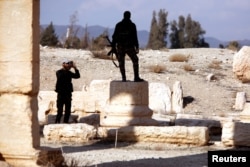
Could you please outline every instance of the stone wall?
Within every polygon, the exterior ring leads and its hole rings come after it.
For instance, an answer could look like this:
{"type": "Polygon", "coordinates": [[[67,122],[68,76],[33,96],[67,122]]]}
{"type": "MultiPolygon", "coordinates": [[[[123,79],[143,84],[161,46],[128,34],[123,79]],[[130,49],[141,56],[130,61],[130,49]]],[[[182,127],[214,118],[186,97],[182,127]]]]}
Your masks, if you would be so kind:
{"type": "Polygon", "coordinates": [[[37,113],[38,109],[37,96],[39,89],[39,14],[40,10],[39,8],[40,0],[26,0],[19,1],[1,0],[0,3],[0,55],[0,76],[1,80],[0,85],[0,152],[3,158],[13,166],[36,166],[34,159],[36,153],[35,149],[39,147],[40,143],[39,127],[38,124],[37,113]]]}

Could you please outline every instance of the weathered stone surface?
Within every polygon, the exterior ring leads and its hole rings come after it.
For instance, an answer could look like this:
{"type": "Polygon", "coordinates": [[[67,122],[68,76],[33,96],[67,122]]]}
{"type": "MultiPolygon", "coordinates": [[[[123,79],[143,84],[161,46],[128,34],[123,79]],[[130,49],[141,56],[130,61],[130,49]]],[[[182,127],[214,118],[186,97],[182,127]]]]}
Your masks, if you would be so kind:
{"type": "Polygon", "coordinates": [[[112,81],[110,84],[110,91],[109,104],[112,105],[149,105],[148,82],[126,82],[116,81],[112,81]]]}
{"type": "Polygon", "coordinates": [[[101,126],[114,127],[132,126],[158,126],[159,124],[158,122],[150,117],[135,117],[131,116],[113,115],[105,115],[101,114],[100,119],[100,124],[101,126]]]}
{"type": "Polygon", "coordinates": [[[8,162],[0,161],[0,162],[0,166],[3,167],[10,167],[12,166],[7,163],[8,162]]]}
{"type": "Polygon", "coordinates": [[[153,110],[156,113],[162,114],[164,115],[170,113],[172,108],[171,99],[171,91],[169,87],[166,84],[162,83],[150,83],[149,86],[149,108],[153,110]]]}
{"type": "Polygon", "coordinates": [[[243,46],[240,51],[235,54],[233,58],[233,71],[237,78],[245,82],[250,82],[250,51],[250,47],[248,46],[243,46]]]}
{"type": "Polygon", "coordinates": [[[89,88],[84,86],[82,90],[83,92],[83,107],[84,111],[89,112],[102,111],[105,105],[108,103],[110,92],[109,93],[110,87],[110,80],[93,80],[90,84],[89,88]]]}
{"type": "Polygon", "coordinates": [[[17,1],[1,0],[0,3],[0,54],[0,77],[3,79],[0,83],[0,146],[0,151],[1,155],[10,165],[17,166],[37,166],[35,162],[36,148],[38,148],[40,144],[40,139],[37,115],[38,108],[37,101],[37,96],[39,89],[39,38],[39,6],[40,2],[31,0],[17,1]]]}
{"type": "Polygon", "coordinates": [[[145,126],[127,126],[129,127],[124,127],[115,129],[100,127],[98,129],[98,135],[108,140],[112,140],[115,141],[116,137],[116,132],[117,134],[117,141],[142,142],[159,142],[163,143],[180,144],[189,144],[201,146],[203,145],[207,145],[209,140],[208,129],[205,127],[195,127],[173,126],[167,127],[145,126]]]}
{"type": "Polygon", "coordinates": [[[86,142],[95,137],[96,131],[95,127],[87,124],[79,123],[77,124],[55,124],[45,125],[44,128],[43,133],[46,140],[46,141],[51,142],[62,143],[67,142],[82,143],[86,142]]]}
{"type": "Polygon", "coordinates": [[[17,62],[19,61],[13,62],[5,62],[5,60],[2,60],[0,67],[0,71],[4,71],[5,72],[1,73],[1,77],[4,78],[4,82],[0,82],[0,89],[5,91],[8,92],[25,93],[29,93],[33,91],[38,92],[39,88],[39,84],[40,83],[35,80],[39,80],[38,76],[34,76],[33,77],[34,73],[39,73],[39,69],[35,68],[33,68],[33,63],[34,65],[34,66],[38,66],[38,62],[31,63],[32,59],[30,61],[24,62],[23,61],[17,62]],[[10,74],[16,74],[11,76],[10,78],[10,74]],[[32,80],[34,77],[34,81],[32,80]]]}
{"type": "Polygon", "coordinates": [[[34,150],[33,146],[37,148],[40,144],[39,136],[37,114],[33,111],[37,111],[37,100],[36,96],[33,97],[20,94],[2,94],[0,97],[0,123],[1,127],[0,134],[1,141],[0,146],[0,152],[3,153],[13,154],[23,155],[21,154],[27,155],[34,150]],[[31,131],[31,129],[37,129],[37,131],[31,131]]]}
{"type": "Polygon", "coordinates": [[[182,86],[180,81],[176,81],[173,86],[172,102],[172,111],[176,113],[182,113],[183,109],[183,93],[182,86]]]}
{"type": "Polygon", "coordinates": [[[228,122],[223,124],[222,135],[222,143],[226,146],[250,146],[250,125],[249,123],[235,122],[228,122]]]}
{"type": "Polygon", "coordinates": [[[244,109],[244,105],[245,105],[247,99],[246,98],[246,93],[244,92],[237,92],[236,96],[235,105],[234,106],[235,110],[243,110],[244,109]]]}
{"type": "Polygon", "coordinates": [[[137,90],[139,85],[148,84],[147,82],[138,83],[130,82],[125,82],[106,80],[93,80],[89,86],[84,86],[82,92],[83,90],[83,107],[84,111],[89,112],[95,112],[97,111],[102,112],[106,105],[111,103],[114,104],[125,104],[123,105],[130,104],[145,104],[150,106],[154,112],[161,112],[163,115],[171,111],[171,101],[171,92],[168,86],[162,83],[150,83],[148,89],[147,91],[146,87],[142,90],[141,88],[137,90]],[[136,85],[134,89],[122,91],[122,96],[116,96],[109,100],[110,95],[116,94],[119,89],[126,87],[128,88],[128,84],[136,85]],[[121,83],[120,88],[117,88],[110,93],[110,86],[114,87],[115,83],[121,83]],[[140,91],[144,93],[141,95],[137,95],[133,97],[128,93],[133,92],[137,92],[140,91]],[[133,101],[137,99],[137,102],[133,102],[133,101]],[[148,99],[145,97],[148,96],[148,99]],[[146,90],[147,92],[143,91],[146,90]]]}
{"type": "Polygon", "coordinates": [[[250,123],[250,103],[248,102],[246,103],[245,103],[243,111],[240,113],[240,118],[241,122],[250,123]]]}
{"type": "Polygon", "coordinates": [[[220,128],[222,127],[221,122],[217,120],[209,119],[199,118],[201,119],[195,118],[176,118],[175,123],[175,125],[180,126],[204,126],[209,128],[214,127],[220,127],[220,128]]]}
{"type": "Polygon", "coordinates": [[[223,122],[230,119],[219,117],[205,117],[201,115],[197,115],[181,114],[177,114],[175,122],[175,126],[189,126],[187,127],[198,126],[207,127],[209,131],[209,134],[221,134],[222,125],[222,121],[223,122]]]}
{"type": "Polygon", "coordinates": [[[36,166],[35,161],[36,149],[40,144],[39,125],[38,127],[37,112],[38,108],[37,103],[37,94],[39,90],[39,20],[39,1],[34,1],[30,0],[24,1],[15,1],[1,0],[0,3],[0,54],[0,78],[5,80],[0,82],[0,108],[1,106],[0,115],[0,141],[1,155],[10,165],[17,166],[36,166]]]}
{"type": "Polygon", "coordinates": [[[151,118],[153,112],[148,106],[148,82],[131,82],[112,81],[110,84],[110,93],[109,102],[101,113],[100,120],[100,126],[111,126],[116,127],[136,125],[158,125],[158,122],[151,118]]]}
{"type": "Polygon", "coordinates": [[[105,109],[105,112],[101,112],[104,114],[102,115],[110,116],[108,115],[119,116],[138,117],[151,117],[153,115],[153,111],[146,105],[107,105],[105,109]]]}

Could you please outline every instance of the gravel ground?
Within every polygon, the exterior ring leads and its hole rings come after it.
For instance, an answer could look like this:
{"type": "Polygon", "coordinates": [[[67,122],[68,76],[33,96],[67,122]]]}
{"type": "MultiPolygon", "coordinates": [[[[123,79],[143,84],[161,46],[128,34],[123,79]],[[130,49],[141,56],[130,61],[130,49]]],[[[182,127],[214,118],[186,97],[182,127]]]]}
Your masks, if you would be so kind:
{"type": "MultiPolygon", "coordinates": [[[[141,50],[139,54],[140,73],[141,77],[149,82],[161,82],[167,84],[171,89],[174,81],[181,81],[184,95],[184,97],[193,97],[195,100],[184,108],[184,113],[189,114],[197,114],[207,116],[222,116],[224,117],[237,115],[239,113],[233,109],[236,92],[243,91],[249,94],[249,84],[244,84],[236,79],[232,71],[232,67],[234,51],[223,49],[203,48],[205,49],[182,49],[154,51],[152,50],[141,50]],[[174,54],[182,54],[188,57],[188,62],[173,62],[169,61],[169,57],[174,54]],[[160,73],[155,73],[150,70],[152,66],[163,66],[166,70],[160,73]],[[210,73],[215,76],[213,81],[207,81],[206,78],[210,73]],[[184,65],[192,66],[193,70],[187,71],[183,70],[184,65]]],[[[41,146],[45,149],[50,149],[54,148],[63,150],[65,161],[72,164],[78,164],[74,166],[119,167],[140,166],[147,167],[155,166],[160,167],[169,167],[173,166],[178,167],[203,167],[207,166],[207,151],[211,150],[228,149],[233,148],[224,148],[220,143],[220,136],[216,136],[212,140],[209,146],[200,147],[171,145],[158,143],[118,143],[118,147],[114,148],[114,143],[106,143],[100,142],[83,145],[51,145],[41,140],[41,146]]],[[[121,79],[119,71],[110,60],[99,59],[93,58],[91,52],[83,50],[57,49],[48,48],[40,48],[40,90],[54,90],[54,86],[56,81],[55,71],[61,68],[61,61],[66,58],[75,61],[81,73],[81,79],[73,81],[74,86],[74,90],[79,91],[84,87],[89,85],[92,80],[108,79],[117,80],[121,79]]],[[[126,61],[126,73],[129,80],[133,80],[133,72],[131,60],[126,61]]]]}

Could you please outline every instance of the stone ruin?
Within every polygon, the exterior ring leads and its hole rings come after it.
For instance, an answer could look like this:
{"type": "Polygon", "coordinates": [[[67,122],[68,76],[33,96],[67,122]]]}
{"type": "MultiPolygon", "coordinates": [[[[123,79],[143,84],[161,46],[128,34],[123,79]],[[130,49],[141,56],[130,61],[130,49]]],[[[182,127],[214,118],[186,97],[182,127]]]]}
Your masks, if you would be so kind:
{"type": "MultiPolygon", "coordinates": [[[[118,141],[122,141],[137,142],[141,141],[148,142],[154,142],[173,143],[199,145],[205,145],[209,142],[208,127],[202,127],[168,126],[160,126],[159,122],[152,118],[154,111],[154,113],[166,115],[172,113],[178,113],[182,111],[182,92],[181,83],[178,81],[174,84],[172,93],[169,87],[164,84],[158,83],[138,82],[127,82],[104,80],[93,80],[88,88],[84,87],[83,91],[74,92],[73,99],[76,99],[73,105],[74,110],[78,110],[78,124],[52,124],[55,122],[46,122],[49,124],[44,126],[44,136],[47,142],[57,142],[62,143],[66,142],[83,143],[90,139],[98,137],[104,140],[109,140],[113,141],[116,136],[118,141]],[[99,115],[99,121],[90,122],[83,118],[92,114],[99,115]],[[79,101],[80,98],[82,102],[79,101]]],[[[43,104],[49,104],[56,99],[54,92],[48,92],[41,91],[39,94],[39,107],[43,104]]],[[[47,110],[55,111],[55,109],[41,107],[39,112],[42,116],[47,110]]]]}
{"type": "MultiPolygon", "coordinates": [[[[243,122],[238,122],[239,118],[234,116],[230,118],[216,116],[206,117],[199,115],[191,115],[183,113],[183,91],[179,80],[173,86],[172,92],[169,87],[162,83],[152,83],[144,82],[140,83],[103,80],[93,80],[89,87],[84,87],[82,91],[74,92],[73,97],[73,112],[79,114],[72,116],[77,118],[78,124],[66,125],[55,125],[54,122],[47,122],[44,128],[44,136],[48,142],[62,142],[71,141],[75,143],[83,143],[93,138],[101,138],[105,140],[137,142],[140,141],[149,142],[158,142],[199,145],[200,146],[208,144],[210,140],[209,135],[222,133],[222,143],[227,146],[231,146],[238,140],[235,144],[240,145],[250,145],[250,142],[245,142],[249,136],[247,135],[239,135],[237,139],[234,138],[234,124],[243,128],[237,128],[237,133],[242,134],[248,134],[244,132],[250,127],[243,122]],[[163,125],[161,121],[153,119],[153,114],[165,117],[171,115],[175,115],[174,120],[170,120],[163,125]],[[171,123],[175,125],[171,127],[171,123]],[[81,133],[74,132],[81,131],[81,133]],[[86,117],[91,119],[85,119],[86,117]],[[90,115],[95,115],[94,117],[90,115]]],[[[55,99],[55,92],[39,91],[39,106],[44,106],[41,104],[48,104],[55,99]]],[[[236,98],[235,105],[237,108],[245,106],[244,113],[247,108],[246,97],[242,97],[245,93],[239,92],[236,98]]],[[[43,115],[47,110],[55,111],[57,108],[41,107],[39,110],[39,115],[43,115]]],[[[40,121],[45,123],[47,121],[40,121]]]]}
{"type": "MultiPolygon", "coordinates": [[[[39,24],[40,0],[13,1],[7,0],[0,0],[0,50],[1,54],[0,59],[0,75],[3,80],[0,83],[0,151],[0,165],[4,160],[13,166],[39,166],[37,163],[38,154],[40,151],[40,141],[39,126],[38,113],[38,93],[40,96],[39,87],[39,24]]],[[[63,137],[67,141],[81,141],[93,137],[97,134],[101,137],[105,137],[111,140],[118,134],[118,139],[138,141],[157,141],[173,143],[185,143],[203,145],[207,144],[208,140],[208,129],[207,127],[210,123],[205,123],[200,118],[196,119],[185,119],[185,115],[179,114],[179,120],[175,126],[150,126],[155,123],[154,119],[150,118],[151,110],[158,108],[158,112],[165,114],[172,110],[174,106],[160,104],[169,104],[173,105],[177,104],[176,113],[181,111],[182,107],[177,105],[183,103],[181,98],[173,103],[168,100],[169,92],[166,87],[166,92],[163,97],[160,91],[153,95],[150,95],[151,85],[149,85],[149,97],[162,97],[152,105],[152,100],[149,98],[149,105],[142,100],[136,103],[136,107],[145,109],[149,112],[145,116],[148,120],[143,122],[140,115],[136,115],[137,121],[132,121],[128,111],[133,111],[132,106],[135,103],[127,103],[126,118],[123,122],[117,122],[116,124],[120,123],[130,125],[123,127],[97,127],[84,123],[72,124],[46,125],[44,129],[45,137],[63,127],[65,133],[63,137]],[[150,124],[147,126],[129,126],[146,122],[150,124]]],[[[222,141],[226,146],[235,145],[249,146],[249,103],[243,100],[244,108],[240,118],[244,119],[244,121],[225,120],[225,123],[221,123],[221,118],[212,122],[213,124],[222,126],[222,141]]],[[[109,108],[113,109],[120,106],[116,106],[117,98],[123,98],[122,96],[114,94],[116,96],[109,101],[99,101],[98,96],[88,97],[89,98],[97,98],[94,104],[85,104],[87,114],[88,107],[94,109],[95,112],[99,112],[103,102],[107,104],[104,114],[100,118],[103,125],[110,125],[108,120],[112,121],[113,113],[107,113],[109,108]]],[[[244,60],[237,63],[238,58],[235,58],[233,68],[236,75],[245,82],[249,80],[249,70],[248,66],[243,65],[244,60]]],[[[249,53],[249,47],[243,47],[244,50],[239,52],[239,55],[249,53]]],[[[49,103],[49,107],[48,114],[53,108],[53,103],[49,103]]],[[[143,97],[135,94],[134,98],[143,97]]],[[[104,95],[109,97],[104,99],[109,99],[110,93],[104,95]]],[[[83,94],[83,102],[87,101],[83,94]]],[[[139,91],[147,88],[142,86],[139,91]]],[[[181,97],[179,92],[175,97],[181,97]]],[[[78,109],[73,110],[82,114],[78,109]]],[[[162,85],[160,84],[151,87],[157,87],[162,85]]],[[[92,92],[98,93],[98,91],[92,90],[92,92]]],[[[86,122],[86,118],[80,121],[86,122]]],[[[124,98],[128,98],[127,93],[124,98]]]]}

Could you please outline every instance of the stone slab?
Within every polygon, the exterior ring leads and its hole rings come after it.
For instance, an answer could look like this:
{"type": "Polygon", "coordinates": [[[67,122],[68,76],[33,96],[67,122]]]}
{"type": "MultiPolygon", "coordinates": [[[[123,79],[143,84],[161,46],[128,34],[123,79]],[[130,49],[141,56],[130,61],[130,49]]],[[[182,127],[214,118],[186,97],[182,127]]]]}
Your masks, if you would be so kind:
{"type": "Polygon", "coordinates": [[[222,143],[226,146],[245,146],[249,147],[250,145],[250,123],[236,122],[227,122],[223,124],[222,135],[222,143]]]}
{"type": "Polygon", "coordinates": [[[202,146],[207,145],[209,141],[209,137],[208,130],[206,127],[196,127],[174,126],[165,127],[149,126],[127,126],[129,127],[113,128],[99,127],[98,129],[98,133],[100,137],[102,137],[107,140],[114,141],[116,140],[116,133],[117,135],[117,141],[138,142],[157,142],[161,143],[180,144],[189,144],[193,145],[202,146]]]}
{"type": "Polygon", "coordinates": [[[159,124],[158,122],[150,117],[142,117],[122,116],[106,115],[102,115],[101,113],[100,120],[100,124],[101,126],[114,127],[132,126],[158,126],[159,124]]]}
{"type": "Polygon", "coordinates": [[[43,131],[44,137],[47,142],[63,143],[67,142],[78,143],[84,143],[94,138],[96,134],[96,130],[95,127],[87,124],[82,123],[79,123],[75,124],[55,124],[45,125],[43,131]]]}

